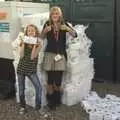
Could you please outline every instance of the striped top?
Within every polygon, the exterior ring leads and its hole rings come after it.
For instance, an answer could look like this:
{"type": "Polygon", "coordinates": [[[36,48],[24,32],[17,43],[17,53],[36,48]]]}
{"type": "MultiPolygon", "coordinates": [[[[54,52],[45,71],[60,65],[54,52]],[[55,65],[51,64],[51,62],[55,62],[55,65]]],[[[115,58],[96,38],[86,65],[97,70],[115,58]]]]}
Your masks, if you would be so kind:
{"type": "Polygon", "coordinates": [[[38,58],[36,58],[33,60],[31,60],[31,56],[32,48],[29,48],[26,44],[25,46],[24,53],[24,57],[20,59],[18,65],[17,69],[17,73],[28,75],[32,73],[34,73],[38,70],[37,69],[38,58]]]}

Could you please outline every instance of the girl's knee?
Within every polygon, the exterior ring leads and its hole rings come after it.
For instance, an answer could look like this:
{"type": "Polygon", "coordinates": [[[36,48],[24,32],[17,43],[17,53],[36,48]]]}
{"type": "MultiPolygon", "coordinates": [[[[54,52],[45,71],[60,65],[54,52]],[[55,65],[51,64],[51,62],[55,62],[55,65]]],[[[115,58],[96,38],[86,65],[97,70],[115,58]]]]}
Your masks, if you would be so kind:
{"type": "Polygon", "coordinates": [[[47,92],[53,92],[53,85],[49,85],[49,84],[46,86],[47,92]]]}
{"type": "Polygon", "coordinates": [[[60,87],[61,89],[60,85],[58,85],[54,84],[54,90],[56,91],[60,91],[60,87]]]}

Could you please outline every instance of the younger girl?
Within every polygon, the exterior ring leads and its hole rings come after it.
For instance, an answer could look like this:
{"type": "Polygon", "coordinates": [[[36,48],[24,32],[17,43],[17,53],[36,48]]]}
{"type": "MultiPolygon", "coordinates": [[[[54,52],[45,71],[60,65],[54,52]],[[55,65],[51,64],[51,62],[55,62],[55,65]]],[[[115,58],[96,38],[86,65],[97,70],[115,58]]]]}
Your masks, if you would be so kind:
{"type": "Polygon", "coordinates": [[[40,52],[41,44],[38,37],[39,37],[39,32],[36,26],[35,26],[31,24],[32,25],[28,25],[25,31],[25,33],[23,37],[21,37],[20,50],[20,58],[17,69],[18,78],[19,88],[20,105],[20,112],[21,114],[25,112],[25,103],[26,105],[25,98],[25,77],[27,76],[31,81],[34,86],[36,91],[35,106],[37,110],[41,108],[41,96],[42,90],[41,85],[37,74],[37,70],[38,54],[39,50],[40,52]],[[37,43],[34,42],[36,41],[37,43]],[[31,42],[32,40],[32,44],[31,42]]]}

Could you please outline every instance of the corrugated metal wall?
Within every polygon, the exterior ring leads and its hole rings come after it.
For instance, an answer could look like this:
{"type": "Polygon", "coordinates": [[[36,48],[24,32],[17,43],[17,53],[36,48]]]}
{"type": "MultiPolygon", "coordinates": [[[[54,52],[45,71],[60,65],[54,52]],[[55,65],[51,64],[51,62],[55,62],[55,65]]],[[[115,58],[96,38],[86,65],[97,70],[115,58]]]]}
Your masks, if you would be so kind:
{"type": "Polygon", "coordinates": [[[79,2],[73,2],[72,7],[72,21],[75,23],[79,23],[90,24],[89,28],[87,32],[88,36],[92,39],[93,43],[92,50],[92,56],[95,60],[95,72],[96,70],[95,78],[101,80],[110,80],[108,81],[114,80],[114,41],[114,0],[82,0],[79,2]]]}
{"type": "MultiPolygon", "coordinates": [[[[114,16],[115,13],[114,9],[115,3],[114,5],[115,0],[58,0],[54,1],[50,0],[52,1],[45,1],[51,4],[51,6],[57,5],[61,7],[64,13],[66,20],[73,22],[75,24],[89,24],[89,29],[86,31],[88,36],[92,39],[93,43],[92,50],[92,55],[90,56],[94,57],[95,61],[95,69],[96,73],[95,75],[95,79],[103,80],[114,81],[115,79],[115,75],[114,71],[115,67],[114,68],[115,63],[114,54],[114,36],[115,38],[114,31],[115,23],[114,16]]],[[[36,2],[42,2],[37,0],[36,2]]]]}

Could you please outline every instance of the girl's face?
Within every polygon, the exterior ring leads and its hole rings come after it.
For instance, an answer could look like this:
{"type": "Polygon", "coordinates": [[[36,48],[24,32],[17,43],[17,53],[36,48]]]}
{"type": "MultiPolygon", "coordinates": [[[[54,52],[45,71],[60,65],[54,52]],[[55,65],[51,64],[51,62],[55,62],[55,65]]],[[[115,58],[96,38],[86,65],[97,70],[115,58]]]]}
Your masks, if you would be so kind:
{"type": "Polygon", "coordinates": [[[29,26],[27,30],[27,35],[30,37],[35,37],[36,33],[36,29],[34,27],[30,26],[29,26]]]}
{"type": "Polygon", "coordinates": [[[53,22],[58,22],[60,18],[60,13],[56,10],[57,11],[53,11],[51,15],[51,18],[53,22]]]}

